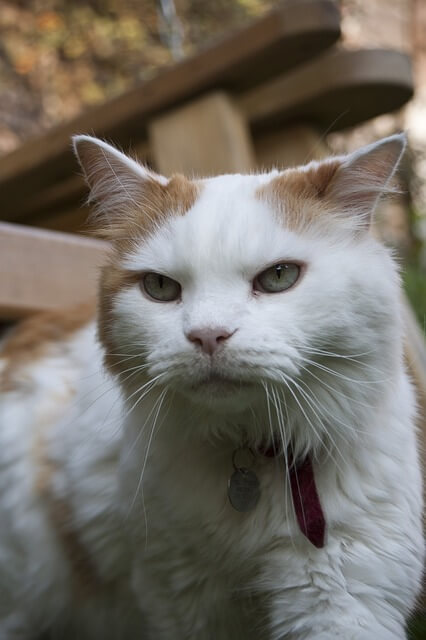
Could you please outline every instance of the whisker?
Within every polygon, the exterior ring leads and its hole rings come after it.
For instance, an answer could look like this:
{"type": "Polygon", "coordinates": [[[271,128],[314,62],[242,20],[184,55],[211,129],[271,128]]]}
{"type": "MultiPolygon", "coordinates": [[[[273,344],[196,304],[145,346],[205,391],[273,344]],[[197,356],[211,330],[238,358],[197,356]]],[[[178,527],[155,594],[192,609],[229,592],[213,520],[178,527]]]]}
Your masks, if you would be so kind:
{"type": "MultiPolygon", "coordinates": [[[[288,460],[289,452],[289,444],[287,440],[285,427],[282,414],[280,401],[278,397],[278,392],[271,386],[271,391],[273,395],[273,402],[279,424],[279,428],[282,441],[285,469],[286,482],[285,485],[285,509],[286,517],[289,523],[290,540],[294,549],[295,545],[292,533],[292,526],[288,514],[288,508],[289,496],[291,496],[291,483],[289,459],[288,460]]],[[[297,517],[294,503],[291,497],[290,502],[292,506],[294,521],[297,522],[297,517]]],[[[284,396],[282,396],[286,413],[287,421],[289,424],[289,419],[287,407],[284,396]]]]}
{"type": "Polygon", "coordinates": [[[332,352],[324,351],[326,350],[307,348],[301,348],[300,352],[305,354],[316,355],[327,358],[341,360],[349,362],[351,364],[353,363],[362,368],[371,370],[380,374],[380,375],[384,375],[384,371],[376,367],[369,363],[359,359],[359,357],[364,356],[376,351],[377,350],[371,350],[370,352],[366,352],[359,354],[349,355],[332,352]]]}
{"type": "MultiPolygon", "coordinates": [[[[142,433],[152,414],[155,412],[154,418],[145,452],[144,460],[136,489],[128,511],[127,518],[129,516],[134,507],[140,490],[142,485],[143,479],[150,450],[159,414],[168,390],[166,386],[158,397],[145,421],[140,433],[142,433]]],[[[142,490],[142,504],[145,522],[146,543],[147,541],[147,523],[146,510],[144,496],[142,490]]]]}
{"type": "MultiPolygon", "coordinates": [[[[300,385],[302,381],[301,380],[297,381],[293,380],[290,382],[296,387],[300,394],[304,397],[310,408],[324,429],[327,435],[331,438],[331,435],[329,434],[325,424],[321,419],[320,416],[326,417],[323,412],[323,409],[317,399],[312,392],[309,387],[307,387],[311,394],[310,396],[300,385]],[[320,413],[318,415],[317,409],[320,413]],[[314,397],[317,401],[315,402],[314,397]]],[[[349,441],[344,438],[347,444],[349,441]]]]}
{"type": "Polygon", "coordinates": [[[378,380],[360,380],[351,378],[341,373],[315,361],[305,357],[301,356],[300,357],[302,360],[310,365],[337,377],[346,381],[356,384],[364,385],[379,384],[386,382],[390,382],[391,378],[389,378],[378,380]]]}
{"type": "MultiPolygon", "coordinates": [[[[289,445],[287,439],[286,432],[281,409],[281,404],[278,397],[277,391],[272,384],[271,389],[272,401],[277,417],[279,430],[282,443],[284,462],[284,469],[286,481],[284,484],[285,498],[285,515],[289,525],[289,532],[292,545],[295,549],[295,545],[293,537],[291,521],[289,517],[289,509],[288,505],[289,501],[289,495],[291,495],[291,490],[290,471],[288,457],[288,449],[289,445]]],[[[290,500],[293,512],[294,519],[296,519],[295,507],[292,500],[290,500]]],[[[287,419],[287,423],[289,423],[287,407],[284,399],[284,405],[287,419]]]]}
{"type": "Polygon", "coordinates": [[[134,372],[132,373],[131,373],[122,380],[120,380],[120,382],[124,382],[128,380],[130,378],[136,373],[142,372],[146,370],[148,367],[148,365],[136,365],[138,366],[131,367],[119,373],[118,376],[121,376],[129,372],[134,372]]]}
{"type": "Polygon", "coordinates": [[[288,390],[291,394],[306,420],[310,426],[319,443],[323,443],[326,448],[327,448],[320,435],[310,419],[289,383],[289,381],[282,372],[280,376],[282,381],[288,390]]]}
{"type": "MultiPolygon", "coordinates": [[[[120,373],[125,373],[129,371],[133,371],[130,373],[121,381],[122,383],[128,380],[134,376],[141,372],[141,370],[145,369],[145,366],[141,365],[143,366],[134,367],[125,371],[120,373]],[[132,370],[135,369],[137,370],[132,370]]],[[[106,421],[115,407],[121,398],[119,396],[114,402],[110,408],[102,424],[105,425],[106,421]]],[[[127,413],[125,417],[127,417],[127,413]]]]}
{"type": "MultiPolygon", "coordinates": [[[[319,423],[323,429],[325,434],[332,444],[336,451],[340,456],[344,464],[348,466],[347,460],[345,459],[338,446],[336,442],[317,412],[315,407],[313,403],[309,397],[303,389],[293,380],[289,381],[289,382],[293,383],[305,399],[305,400],[319,422],[319,423]]],[[[338,464],[336,459],[334,459],[332,454],[332,450],[330,448],[330,456],[333,461],[336,465],[341,473],[343,473],[343,471],[338,464]]],[[[345,438],[343,438],[347,444],[349,444],[348,440],[345,438]]],[[[325,447],[324,438],[323,443],[325,447]]]]}
{"type": "Polygon", "coordinates": [[[309,368],[302,365],[298,366],[315,379],[334,394],[338,395],[348,400],[350,404],[356,404],[370,410],[374,408],[372,405],[364,403],[355,398],[349,396],[345,394],[341,391],[330,385],[313,373],[309,368]]]}
{"type": "Polygon", "coordinates": [[[334,352],[319,348],[319,347],[308,346],[302,345],[298,345],[298,349],[303,352],[308,352],[339,358],[354,360],[358,358],[376,353],[378,349],[373,349],[366,351],[358,353],[353,354],[351,353],[347,354],[334,352]]]}
{"type": "Polygon", "coordinates": [[[156,385],[157,381],[166,375],[165,373],[160,373],[154,378],[150,380],[140,387],[135,391],[126,399],[127,401],[135,395],[146,389],[147,386],[151,385],[136,401],[129,410],[128,410],[123,418],[123,421],[131,414],[136,407],[142,400],[151,390],[156,385]]]}
{"type": "Polygon", "coordinates": [[[330,412],[324,404],[321,404],[317,396],[313,393],[311,389],[305,380],[299,379],[297,382],[307,388],[313,399],[315,399],[317,408],[321,411],[325,411],[331,417],[333,421],[337,422],[343,426],[349,431],[355,434],[366,434],[370,433],[366,430],[357,428],[344,422],[339,418],[330,412]]]}

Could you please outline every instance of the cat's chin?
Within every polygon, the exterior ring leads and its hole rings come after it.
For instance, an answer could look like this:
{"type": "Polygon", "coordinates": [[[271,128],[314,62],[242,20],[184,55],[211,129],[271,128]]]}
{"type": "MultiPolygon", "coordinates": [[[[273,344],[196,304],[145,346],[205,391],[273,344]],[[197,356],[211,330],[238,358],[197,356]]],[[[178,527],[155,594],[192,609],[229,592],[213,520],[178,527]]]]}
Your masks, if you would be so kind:
{"type": "Polygon", "coordinates": [[[255,382],[232,379],[218,374],[212,374],[207,377],[197,381],[180,389],[181,393],[193,402],[206,408],[216,410],[221,412],[225,411],[234,413],[242,411],[251,405],[259,390],[258,386],[255,382]]]}

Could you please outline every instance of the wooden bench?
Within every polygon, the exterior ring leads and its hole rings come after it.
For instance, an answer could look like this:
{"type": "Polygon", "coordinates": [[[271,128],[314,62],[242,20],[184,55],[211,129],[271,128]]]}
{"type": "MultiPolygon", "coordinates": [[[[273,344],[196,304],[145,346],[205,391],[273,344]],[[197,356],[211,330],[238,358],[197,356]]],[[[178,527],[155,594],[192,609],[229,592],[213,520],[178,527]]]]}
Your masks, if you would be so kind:
{"type": "Polygon", "coordinates": [[[94,298],[96,294],[97,280],[100,265],[105,261],[108,251],[108,244],[100,240],[73,235],[5,223],[0,223],[0,319],[9,320],[25,316],[39,310],[47,310],[67,306],[94,298]]]}

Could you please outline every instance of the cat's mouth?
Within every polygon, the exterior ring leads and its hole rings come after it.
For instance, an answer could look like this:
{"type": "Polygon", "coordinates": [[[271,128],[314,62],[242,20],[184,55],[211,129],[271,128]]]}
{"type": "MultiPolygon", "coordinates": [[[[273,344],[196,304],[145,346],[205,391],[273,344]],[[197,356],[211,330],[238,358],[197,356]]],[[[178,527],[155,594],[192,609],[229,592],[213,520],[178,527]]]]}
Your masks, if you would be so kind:
{"type": "Polygon", "coordinates": [[[180,389],[192,402],[216,411],[237,412],[243,411],[253,403],[257,401],[259,391],[263,388],[253,380],[247,378],[233,377],[229,375],[215,372],[211,372],[204,375],[200,375],[196,380],[194,379],[185,387],[180,389]]]}
{"type": "Polygon", "coordinates": [[[212,393],[219,392],[234,392],[240,390],[245,389],[254,385],[254,382],[249,380],[244,380],[240,378],[235,378],[216,372],[210,372],[210,373],[194,382],[191,385],[191,390],[196,391],[207,391],[212,393]]]}

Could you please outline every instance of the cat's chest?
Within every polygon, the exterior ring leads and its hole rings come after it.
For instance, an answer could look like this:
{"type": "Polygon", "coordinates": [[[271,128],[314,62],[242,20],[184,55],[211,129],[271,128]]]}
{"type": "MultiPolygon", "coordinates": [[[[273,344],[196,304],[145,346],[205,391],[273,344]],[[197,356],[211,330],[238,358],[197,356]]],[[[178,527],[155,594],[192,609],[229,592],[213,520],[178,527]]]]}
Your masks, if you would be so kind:
{"type": "Polygon", "coordinates": [[[183,541],[189,553],[197,555],[202,563],[217,562],[223,566],[225,562],[246,562],[247,557],[256,557],[277,540],[294,536],[296,529],[283,460],[266,458],[260,454],[247,461],[250,473],[258,485],[255,490],[257,501],[251,501],[253,489],[248,487],[248,500],[241,500],[246,510],[239,510],[230,503],[229,490],[235,471],[232,448],[213,449],[208,446],[192,446],[185,444],[163,450],[159,441],[152,449],[146,464],[141,483],[139,474],[133,472],[128,476],[126,492],[135,517],[130,519],[139,529],[138,539],[141,544],[147,535],[147,545],[151,548],[165,544],[169,549],[178,540],[181,547],[183,541]]]}

